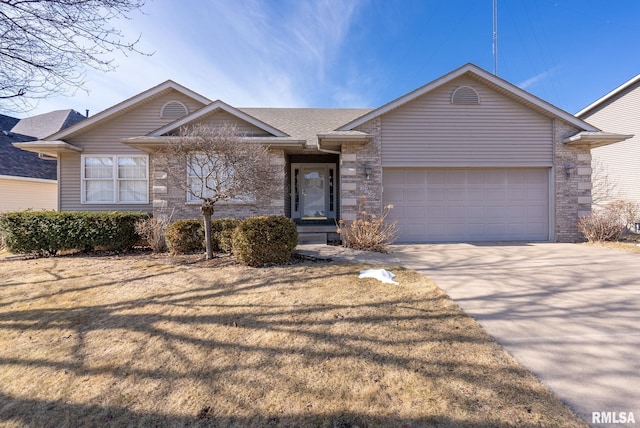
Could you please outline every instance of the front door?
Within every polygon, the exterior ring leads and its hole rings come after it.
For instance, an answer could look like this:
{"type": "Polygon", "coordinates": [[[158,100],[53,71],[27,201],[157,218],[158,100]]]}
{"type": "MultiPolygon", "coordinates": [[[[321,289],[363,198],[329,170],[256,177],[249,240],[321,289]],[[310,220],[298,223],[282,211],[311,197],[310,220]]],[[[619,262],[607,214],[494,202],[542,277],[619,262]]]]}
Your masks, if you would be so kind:
{"type": "Polygon", "coordinates": [[[335,164],[311,164],[297,163],[299,164],[292,164],[292,214],[293,219],[310,220],[326,220],[335,219],[335,179],[336,171],[335,164]]]}

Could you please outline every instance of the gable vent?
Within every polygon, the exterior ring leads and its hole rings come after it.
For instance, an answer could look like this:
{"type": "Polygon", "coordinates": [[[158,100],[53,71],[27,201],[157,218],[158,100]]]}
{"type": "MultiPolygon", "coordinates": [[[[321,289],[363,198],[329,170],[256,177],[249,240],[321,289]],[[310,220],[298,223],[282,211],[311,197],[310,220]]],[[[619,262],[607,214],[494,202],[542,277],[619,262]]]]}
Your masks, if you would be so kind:
{"type": "Polygon", "coordinates": [[[184,116],[188,114],[188,110],[186,106],[182,103],[178,101],[169,101],[162,107],[161,112],[161,117],[171,119],[177,119],[184,116]]]}
{"type": "Polygon", "coordinates": [[[452,95],[451,100],[451,104],[463,104],[465,105],[478,104],[480,103],[478,94],[474,88],[467,86],[462,86],[455,89],[452,95]]]}

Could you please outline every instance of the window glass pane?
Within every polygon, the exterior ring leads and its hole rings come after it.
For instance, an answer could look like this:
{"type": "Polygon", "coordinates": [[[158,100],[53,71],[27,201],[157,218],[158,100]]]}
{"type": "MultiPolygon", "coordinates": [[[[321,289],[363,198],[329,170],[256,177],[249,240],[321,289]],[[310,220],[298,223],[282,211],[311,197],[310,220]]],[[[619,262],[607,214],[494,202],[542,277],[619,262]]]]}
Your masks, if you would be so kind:
{"type": "Polygon", "coordinates": [[[86,190],[85,199],[88,202],[113,202],[113,181],[97,180],[87,180],[85,184],[85,192],[86,190]]]}
{"type": "Polygon", "coordinates": [[[147,199],[147,188],[148,188],[146,180],[128,180],[124,181],[120,181],[119,186],[119,202],[145,202],[147,199]]]}
{"type": "MultiPolygon", "coordinates": [[[[216,193],[211,189],[207,189],[204,185],[203,187],[203,182],[200,178],[196,177],[190,177],[190,183],[191,189],[193,194],[204,197],[213,197],[216,193]]],[[[188,199],[191,201],[200,201],[201,199],[190,194],[188,199]]]]}
{"type": "Polygon", "coordinates": [[[104,157],[84,157],[85,167],[85,178],[89,179],[94,178],[99,178],[106,179],[113,178],[113,162],[112,158],[104,157]]]}
{"type": "Polygon", "coordinates": [[[118,177],[122,179],[146,179],[147,172],[147,168],[146,164],[147,162],[146,158],[136,157],[118,157],[118,177]]]}

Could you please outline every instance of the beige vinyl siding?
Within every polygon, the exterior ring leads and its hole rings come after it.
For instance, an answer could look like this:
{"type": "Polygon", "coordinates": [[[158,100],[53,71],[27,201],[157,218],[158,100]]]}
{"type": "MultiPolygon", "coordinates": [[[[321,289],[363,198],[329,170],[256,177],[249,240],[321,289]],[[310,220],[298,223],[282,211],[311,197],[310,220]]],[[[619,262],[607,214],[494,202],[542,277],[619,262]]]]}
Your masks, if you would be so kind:
{"type": "Polygon", "coordinates": [[[198,123],[207,124],[211,126],[219,126],[231,123],[236,124],[238,131],[249,136],[268,136],[269,134],[263,130],[245,121],[239,119],[235,116],[223,110],[219,109],[205,115],[195,122],[198,123]]]}
{"type": "Polygon", "coordinates": [[[592,165],[595,173],[594,178],[606,174],[613,185],[613,197],[634,200],[640,202],[640,82],[591,115],[583,117],[586,121],[599,128],[611,132],[626,134],[635,134],[631,139],[610,145],[592,149],[592,165]]]}
{"type": "Polygon", "coordinates": [[[55,210],[57,207],[57,182],[53,180],[43,180],[25,179],[18,177],[1,176],[0,179],[0,212],[15,211],[20,211],[29,209],[36,210],[55,210]]]}
{"type": "MultiPolygon", "coordinates": [[[[66,139],[67,142],[83,149],[82,155],[111,155],[134,154],[139,155],[145,153],[121,143],[122,139],[138,136],[143,136],[163,126],[172,121],[161,117],[161,110],[166,102],[174,100],[179,101],[186,105],[190,112],[202,107],[202,104],[176,91],[172,90],[163,93],[134,108],[110,120],[102,122],[99,126],[92,127],[85,132],[66,139]]],[[[149,188],[149,204],[81,204],[81,154],[65,155],[60,156],[60,210],[65,211],[110,211],[114,210],[123,211],[152,211],[151,193],[149,188]]]]}
{"type": "Polygon", "coordinates": [[[472,79],[462,77],[432,91],[382,116],[382,165],[386,167],[409,166],[435,167],[452,166],[483,167],[492,166],[551,166],[553,157],[552,130],[552,120],[472,79]],[[470,86],[478,92],[480,101],[479,105],[451,105],[451,97],[454,90],[461,86],[470,86]]]}

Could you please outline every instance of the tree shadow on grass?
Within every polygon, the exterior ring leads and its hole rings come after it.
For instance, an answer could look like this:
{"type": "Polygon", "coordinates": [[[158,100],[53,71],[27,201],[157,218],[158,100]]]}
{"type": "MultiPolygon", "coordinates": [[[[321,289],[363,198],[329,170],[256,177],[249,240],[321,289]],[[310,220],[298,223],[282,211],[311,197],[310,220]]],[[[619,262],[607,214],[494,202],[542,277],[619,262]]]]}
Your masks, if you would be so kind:
{"type": "MultiPolygon", "coordinates": [[[[25,393],[0,387],[0,420],[28,426],[407,426],[537,426],[549,401],[548,391],[526,382],[527,372],[508,363],[495,344],[438,291],[412,294],[401,288],[386,293],[373,282],[359,289],[346,301],[335,301],[330,294],[313,297],[304,287],[312,283],[319,289],[341,278],[352,278],[357,268],[332,269],[301,266],[293,276],[280,268],[272,270],[247,270],[221,281],[215,272],[196,268],[157,273],[132,271],[129,287],[171,274],[182,285],[152,288],[144,295],[68,307],[28,308],[37,298],[12,303],[11,307],[0,311],[0,329],[16,339],[11,344],[24,347],[24,353],[0,352],[0,377],[5,369],[25,377],[25,382],[35,382],[39,375],[49,377],[51,393],[41,393],[31,385],[25,385],[25,393]],[[412,396],[389,396],[388,391],[411,378],[416,384],[406,388],[434,385],[447,396],[433,399],[446,400],[476,416],[461,419],[457,414],[416,412],[425,416],[399,416],[404,405],[397,400],[413,400],[412,396]],[[513,409],[512,420],[493,416],[484,399],[492,394],[502,396],[513,409]],[[364,409],[384,409],[385,402],[396,411],[360,411],[353,397],[341,408],[340,394],[358,394],[369,387],[373,408],[364,402],[364,409]],[[484,347],[498,356],[495,362],[474,359],[459,353],[484,347]],[[335,383],[334,375],[346,377],[358,367],[366,368],[348,381],[354,385],[324,384],[321,377],[335,383]],[[291,390],[272,403],[264,403],[273,386],[291,390]],[[161,401],[140,407],[137,395],[151,394],[161,401]],[[86,390],[88,397],[73,396],[72,391],[93,382],[97,385],[86,390]],[[296,395],[307,397],[307,406],[287,405],[287,400],[300,400],[296,395]],[[173,390],[181,388],[188,392],[177,399],[170,398],[173,390]],[[199,393],[188,394],[190,386],[198,384],[199,393]],[[26,337],[30,335],[42,338],[34,345],[26,337]],[[34,354],[42,348],[52,353],[34,354]]],[[[116,294],[124,289],[122,282],[96,277],[83,289],[105,288],[116,294]]]]}

